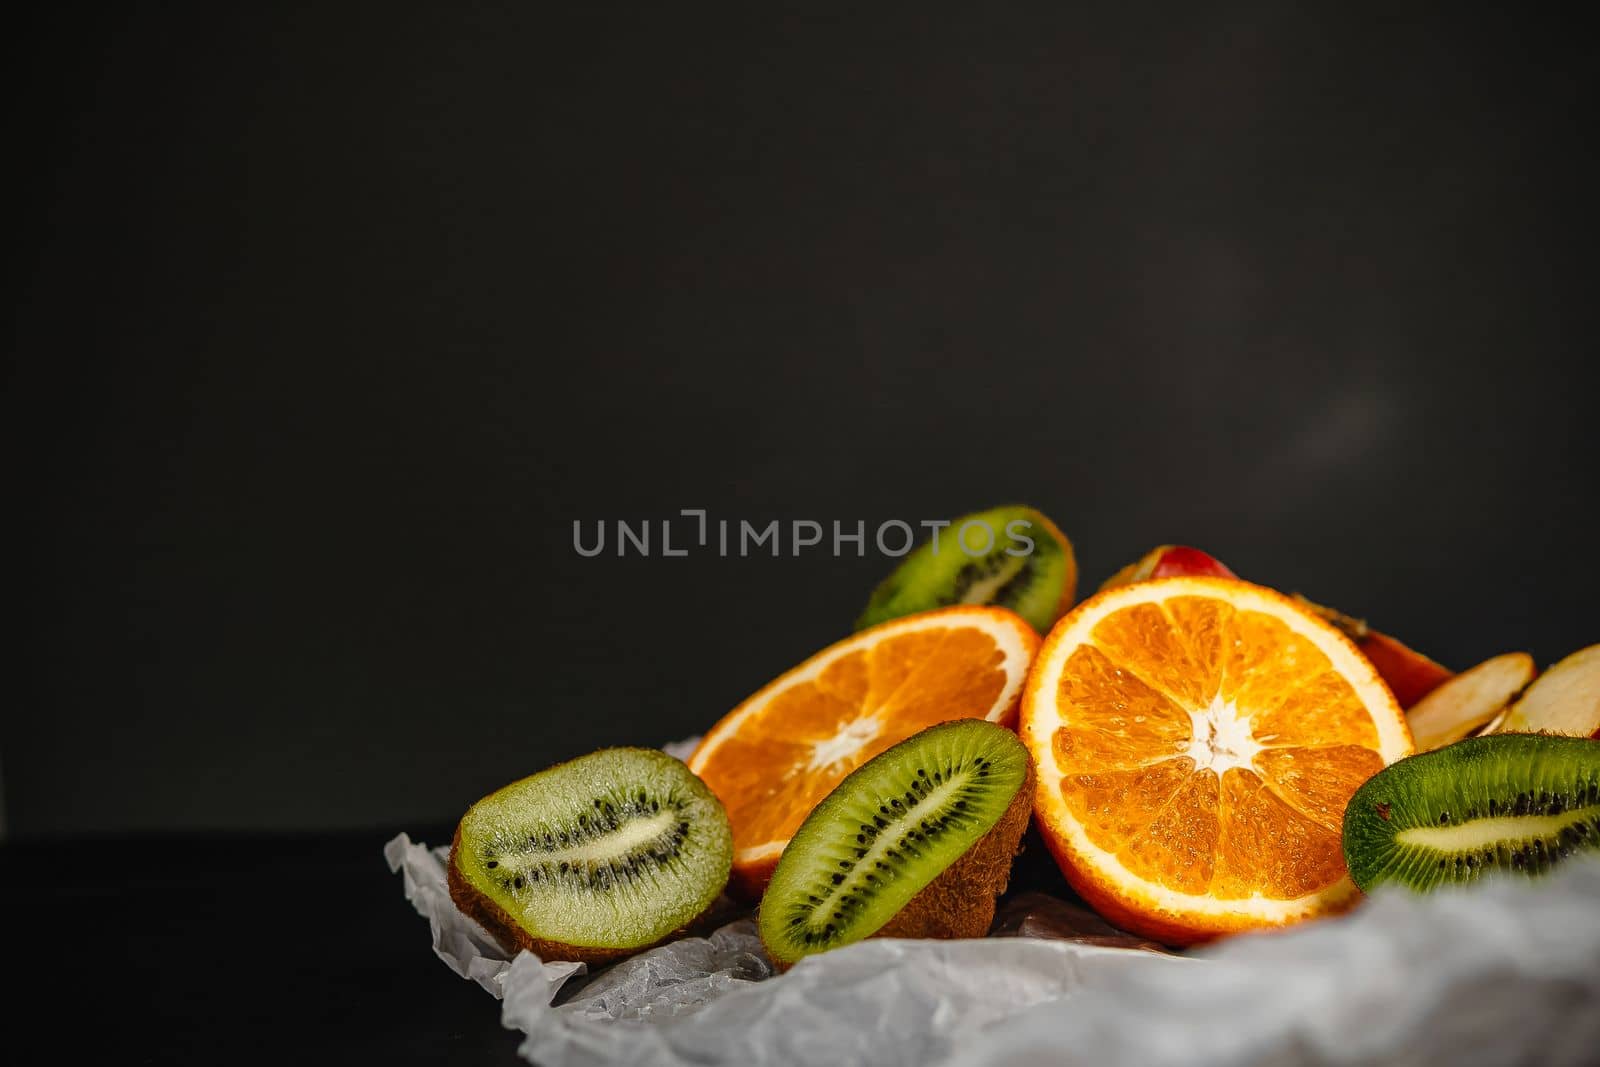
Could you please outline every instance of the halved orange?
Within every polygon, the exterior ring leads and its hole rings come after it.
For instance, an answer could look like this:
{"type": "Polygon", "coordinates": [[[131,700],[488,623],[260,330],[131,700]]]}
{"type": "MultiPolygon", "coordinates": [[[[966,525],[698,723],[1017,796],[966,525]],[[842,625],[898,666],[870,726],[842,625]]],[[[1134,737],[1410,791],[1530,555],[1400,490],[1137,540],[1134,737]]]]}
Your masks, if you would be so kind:
{"type": "Polygon", "coordinates": [[[1173,944],[1186,944],[1241,930],[1284,924],[1338,911],[1357,899],[1340,849],[1342,818],[1347,800],[1368,777],[1414,749],[1403,713],[1374,668],[1336,628],[1284,595],[1236,579],[1175,576],[1112,589],[1084,601],[1052,628],[1037,657],[1025,690],[1019,732],[1038,765],[1036,823],[1069,882],[1092,906],[1125,929],[1173,944]]]}
{"type": "Polygon", "coordinates": [[[747,895],[756,896],[765,886],[786,844],[813,808],[851,771],[896,743],[929,726],[957,718],[978,718],[1014,725],[1024,680],[1040,640],[1025,619],[1007,609],[989,606],[957,606],[905,616],[862,631],[814,655],[746,699],[707,733],[687,763],[725,804],[734,840],[733,883],[747,895]]]}

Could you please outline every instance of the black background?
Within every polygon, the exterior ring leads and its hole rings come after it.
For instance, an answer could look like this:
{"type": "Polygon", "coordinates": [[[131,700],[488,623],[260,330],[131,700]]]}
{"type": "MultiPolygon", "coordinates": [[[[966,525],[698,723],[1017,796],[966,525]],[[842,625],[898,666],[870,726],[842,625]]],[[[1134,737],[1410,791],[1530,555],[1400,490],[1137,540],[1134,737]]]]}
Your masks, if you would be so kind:
{"type": "Polygon", "coordinates": [[[1459,668],[1513,647],[1550,661],[1595,639],[1594,204],[1592,42],[1572,26],[1491,16],[1382,17],[1269,3],[1218,12],[1050,7],[979,21],[880,7],[827,17],[663,7],[585,18],[540,7],[388,4],[38,12],[16,35],[12,174],[29,188],[12,203],[18,315],[7,398],[17,476],[14,658],[0,738],[8,821],[15,837],[142,830],[438,826],[505,781],[603,744],[661,742],[699,731],[772,675],[844,633],[887,561],[811,551],[797,558],[579,558],[572,521],[660,520],[696,506],[733,521],[934,519],[1009,500],[1036,503],[1075,539],[1086,588],[1160,541],[1200,544],[1249,577],[1336,602],[1459,668]]]}

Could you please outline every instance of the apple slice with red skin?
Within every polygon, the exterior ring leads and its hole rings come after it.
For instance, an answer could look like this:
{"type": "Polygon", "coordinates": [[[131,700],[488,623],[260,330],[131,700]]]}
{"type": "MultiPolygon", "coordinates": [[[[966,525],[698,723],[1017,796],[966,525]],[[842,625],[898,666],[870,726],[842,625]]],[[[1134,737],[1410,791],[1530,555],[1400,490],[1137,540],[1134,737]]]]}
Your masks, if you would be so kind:
{"type": "MultiPolygon", "coordinates": [[[[1453,672],[1387,634],[1371,629],[1365,622],[1296,595],[1303,604],[1344,631],[1373,664],[1393,692],[1402,708],[1408,708],[1453,676],[1453,672]]],[[[1209,554],[1190,546],[1161,545],[1114,574],[1101,585],[1101,591],[1148,579],[1173,576],[1201,576],[1238,577],[1233,571],[1209,554]]]]}

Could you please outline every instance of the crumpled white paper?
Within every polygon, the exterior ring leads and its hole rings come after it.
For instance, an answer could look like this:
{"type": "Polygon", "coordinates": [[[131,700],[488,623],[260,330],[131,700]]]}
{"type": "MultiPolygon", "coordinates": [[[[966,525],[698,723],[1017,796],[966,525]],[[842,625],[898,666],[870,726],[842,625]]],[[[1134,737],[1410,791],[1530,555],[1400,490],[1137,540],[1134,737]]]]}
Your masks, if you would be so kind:
{"type": "Polygon", "coordinates": [[[1231,1065],[1350,1064],[1594,1064],[1600,1054],[1600,862],[1576,860],[1540,883],[1506,879],[1424,896],[1382,891],[1349,916],[1272,933],[1236,937],[1186,957],[1124,946],[1117,936],[1078,935],[1074,906],[1047,897],[1010,903],[996,927],[1018,935],[959,941],[870,940],[809,959],[775,978],[748,919],[635,956],[586,979],[584,965],[508,956],[450,902],[445,883],[446,849],[427,849],[401,834],[385,847],[390,868],[403,873],[406,896],[431,924],[435,952],[456,972],[502,998],[503,1025],[526,1033],[520,1055],[546,1067],[632,1063],[664,1065],[1035,1064],[1231,1065]]]}

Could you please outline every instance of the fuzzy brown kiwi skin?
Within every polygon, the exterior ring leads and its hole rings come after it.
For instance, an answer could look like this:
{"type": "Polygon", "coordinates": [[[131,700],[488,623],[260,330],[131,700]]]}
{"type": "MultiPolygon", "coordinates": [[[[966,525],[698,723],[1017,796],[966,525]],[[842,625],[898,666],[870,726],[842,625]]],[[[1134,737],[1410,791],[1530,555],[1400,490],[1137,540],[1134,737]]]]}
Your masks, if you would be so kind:
{"type": "MultiPolygon", "coordinates": [[[[1036,776],[1031,754],[1027,759],[1025,779],[1002,816],[989,831],[906,904],[889,922],[868,937],[957,939],[985,937],[994,921],[997,898],[1006,891],[1013,863],[1031,815],[1036,776]]],[[[777,972],[785,972],[795,964],[778,959],[770,946],[765,946],[777,972]]]]}
{"type": "Polygon", "coordinates": [[[460,911],[479,924],[506,951],[513,954],[525,949],[545,961],[569,961],[600,965],[628,957],[688,935],[703,928],[718,910],[718,902],[714,901],[704,912],[681,927],[646,945],[624,948],[581,946],[538,938],[531,935],[496,902],[469,883],[455,862],[461,847],[461,828],[459,824],[453,837],[447,873],[447,883],[450,897],[460,911]]]}

